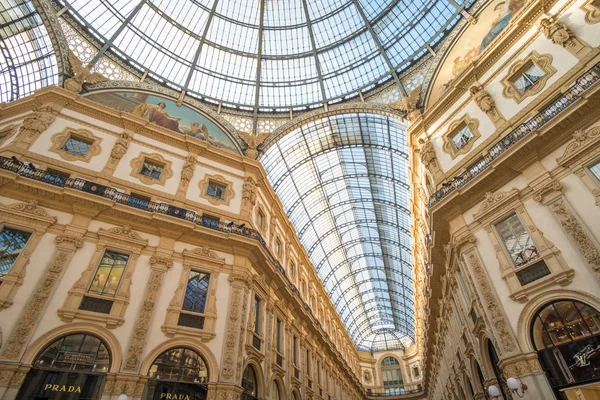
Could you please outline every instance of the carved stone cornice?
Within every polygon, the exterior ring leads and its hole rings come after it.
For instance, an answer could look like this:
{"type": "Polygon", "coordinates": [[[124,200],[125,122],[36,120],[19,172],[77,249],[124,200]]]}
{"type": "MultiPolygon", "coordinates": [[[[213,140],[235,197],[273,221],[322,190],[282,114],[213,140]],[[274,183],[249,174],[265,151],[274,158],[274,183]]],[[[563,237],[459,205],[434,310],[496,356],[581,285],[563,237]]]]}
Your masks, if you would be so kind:
{"type": "Polygon", "coordinates": [[[168,257],[165,257],[157,255],[153,255],[150,259],[150,263],[152,266],[156,265],[160,265],[166,267],[167,269],[173,266],[173,259],[168,257]]]}

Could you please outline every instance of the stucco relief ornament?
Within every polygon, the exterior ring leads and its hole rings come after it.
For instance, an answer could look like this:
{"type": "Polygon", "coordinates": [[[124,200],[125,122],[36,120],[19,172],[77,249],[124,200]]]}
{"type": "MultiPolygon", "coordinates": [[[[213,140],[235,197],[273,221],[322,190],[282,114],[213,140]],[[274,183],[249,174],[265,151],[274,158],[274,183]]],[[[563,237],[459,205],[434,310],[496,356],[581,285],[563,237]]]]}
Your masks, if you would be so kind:
{"type": "Polygon", "coordinates": [[[193,175],[195,167],[196,161],[196,157],[192,156],[188,156],[182,169],[181,175],[181,179],[184,187],[186,187],[189,183],[193,175]]]}
{"type": "Polygon", "coordinates": [[[41,217],[52,218],[56,221],[56,217],[51,217],[44,208],[40,207],[38,201],[32,200],[25,203],[21,203],[11,204],[8,208],[12,210],[24,212],[32,215],[41,217]]]}
{"type": "Polygon", "coordinates": [[[58,113],[49,107],[41,108],[36,109],[23,120],[20,130],[20,134],[25,136],[28,139],[32,139],[47,129],[55,120],[58,113]]]}
{"type": "Polygon", "coordinates": [[[543,18],[540,22],[540,29],[548,39],[550,39],[554,43],[564,47],[568,45],[569,40],[575,37],[572,31],[563,23],[559,21],[553,21],[548,18],[543,18]]]}
{"type": "Polygon", "coordinates": [[[242,198],[245,204],[249,203],[252,205],[256,205],[257,194],[256,183],[253,177],[249,176],[244,179],[242,198]]]}
{"type": "Polygon", "coordinates": [[[499,112],[493,99],[490,94],[479,85],[474,85],[469,89],[472,97],[475,102],[480,109],[487,114],[494,123],[496,125],[505,121],[503,117],[499,112]]]}
{"type": "Polygon", "coordinates": [[[262,143],[271,133],[266,132],[261,134],[250,134],[243,132],[238,132],[239,137],[246,143],[247,147],[245,151],[246,156],[252,159],[256,159],[258,155],[258,151],[257,149],[262,143]]]}
{"type": "Polygon", "coordinates": [[[102,75],[96,72],[91,72],[92,65],[88,64],[84,67],[81,60],[78,59],[71,50],[69,50],[68,57],[73,75],[74,76],[64,81],[64,88],[75,93],[80,93],[84,83],[93,84],[101,82],[108,81],[108,79],[102,75]]]}
{"type": "Polygon", "coordinates": [[[131,139],[131,135],[124,131],[117,140],[111,152],[111,158],[116,161],[121,159],[126,153],[131,139]]]}
{"type": "Polygon", "coordinates": [[[410,122],[413,122],[421,116],[421,112],[418,108],[418,104],[421,99],[421,86],[419,86],[414,89],[407,95],[403,95],[403,96],[400,100],[390,104],[390,107],[397,110],[406,112],[407,118],[410,122]]]}

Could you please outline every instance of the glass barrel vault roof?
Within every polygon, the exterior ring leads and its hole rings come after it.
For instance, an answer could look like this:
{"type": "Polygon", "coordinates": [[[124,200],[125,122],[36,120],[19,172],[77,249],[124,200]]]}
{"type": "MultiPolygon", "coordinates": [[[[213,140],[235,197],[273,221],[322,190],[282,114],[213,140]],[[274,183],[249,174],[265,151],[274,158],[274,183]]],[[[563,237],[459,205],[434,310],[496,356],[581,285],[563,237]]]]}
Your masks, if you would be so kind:
{"type": "Polygon", "coordinates": [[[475,0],[135,0],[53,0],[59,7],[67,6],[70,14],[111,52],[154,79],[209,101],[221,101],[226,105],[282,111],[336,101],[355,96],[358,90],[365,91],[391,79],[428,52],[427,46],[437,44],[460,18],[460,11],[475,0]]]}
{"type": "Polygon", "coordinates": [[[267,149],[261,158],[269,179],[281,201],[324,285],[358,349],[372,352],[402,348],[414,342],[414,308],[409,201],[408,162],[405,126],[398,120],[376,114],[343,114],[331,116],[308,123],[288,133],[267,149]]]}

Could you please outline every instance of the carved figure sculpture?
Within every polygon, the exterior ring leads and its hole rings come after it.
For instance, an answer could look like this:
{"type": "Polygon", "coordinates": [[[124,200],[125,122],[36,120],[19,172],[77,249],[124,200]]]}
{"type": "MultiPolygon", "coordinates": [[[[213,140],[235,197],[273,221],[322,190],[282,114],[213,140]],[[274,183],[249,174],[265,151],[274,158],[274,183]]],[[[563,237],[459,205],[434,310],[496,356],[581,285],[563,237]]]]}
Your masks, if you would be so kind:
{"type": "Polygon", "coordinates": [[[421,111],[417,108],[421,98],[420,94],[421,90],[421,86],[419,86],[412,90],[408,95],[404,95],[400,100],[390,104],[390,108],[391,107],[397,110],[403,111],[407,113],[407,119],[411,122],[415,121],[421,115],[421,111]]]}
{"type": "Polygon", "coordinates": [[[247,157],[254,159],[259,155],[257,149],[262,143],[269,135],[269,133],[264,133],[256,135],[242,132],[238,132],[238,134],[242,140],[246,143],[247,147],[245,153],[247,157]]]}
{"type": "Polygon", "coordinates": [[[68,57],[73,74],[73,76],[64,82],[64,88],[72,92],[77,93],[81,92],[84,83],[93,84],[109,80],[102,75],[96,72],[91,72],[92,65],[88,64],[84,67],[82,62],[77,58],[73,52],[69,50],[68,57]]]}

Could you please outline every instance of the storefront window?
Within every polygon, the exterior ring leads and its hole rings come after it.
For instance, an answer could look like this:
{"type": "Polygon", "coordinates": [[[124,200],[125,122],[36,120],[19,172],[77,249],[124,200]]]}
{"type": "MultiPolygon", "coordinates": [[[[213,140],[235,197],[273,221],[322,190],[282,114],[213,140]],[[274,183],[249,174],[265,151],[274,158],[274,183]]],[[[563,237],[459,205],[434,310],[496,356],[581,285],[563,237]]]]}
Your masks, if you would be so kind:
{"type": "Polygon", "coordinates": [[[175,348],[162,353],[154,362],[149,371],[150,380],[148,386],[148,395],[144,398],[155,400],[170,398],[176,399],[203,400],[207,399],[207,385],[209,377],[208,370],[206,364],[200,355],[192,350],[184,348],[175,348]]]}
{"type": "Polygon", "coordinates": [[[566,398],[564,393],[570,387],[590,384],[600,382],[600,313],[591,307],[580,302],[567,300],[561,300],[548,304],[539,310],[533,321],[531,335],[541,363],[546,373],[550,383],[560,398],[566,398]]]}
{"type": "Polygon", "coordinates": [[[258,388],[256,374],[253,367],[250,365],[248,365],[245,370],[242,379],[242,385],[243,391],[241,399],[244,400],[254,400],[258,399],[258,388]]]}
{"type": "Polygon", "coordinates": [[[73,400],[90,400],[100,398],[106,375],[110,367],[110,355],[105,344],[99,339],[91,335],[83,334],[73,334],[59,339],[46,348],[35,361],[31,370],[27,375],[21,388],[16,398],[26,400],[48,399],[73,400]]]}

